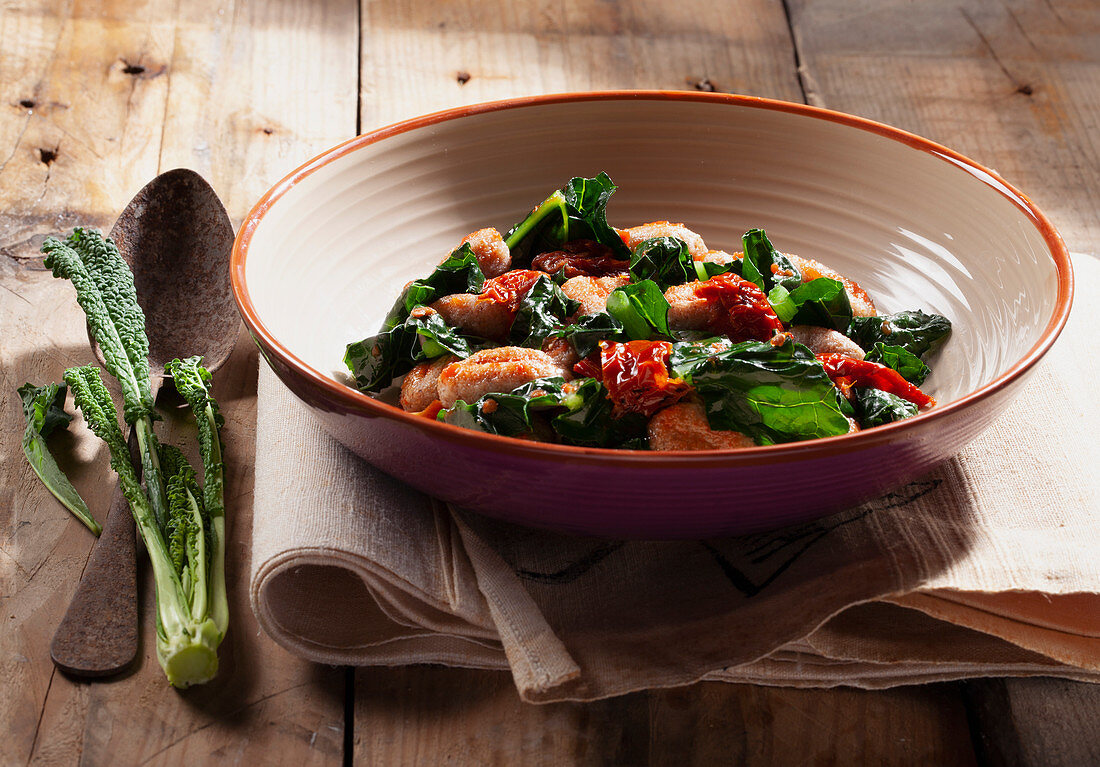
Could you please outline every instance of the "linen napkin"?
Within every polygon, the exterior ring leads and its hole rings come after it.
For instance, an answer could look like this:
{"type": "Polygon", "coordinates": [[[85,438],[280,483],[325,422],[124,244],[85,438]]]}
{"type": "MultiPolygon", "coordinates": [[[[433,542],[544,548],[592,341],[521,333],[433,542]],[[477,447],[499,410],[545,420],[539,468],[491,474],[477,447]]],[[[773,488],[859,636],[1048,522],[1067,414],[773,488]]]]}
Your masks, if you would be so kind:
{"type": "MultiPolygon", "coordinates": [[[[1095,395],[1100,365],[1082,346],[1100,324],[1097,303],[1078,299],[1064,333],[1009,411],[965,450],[918,481],[862,506],[814,522],[744,537],[699,541],[655,542],[591,539],[526,529],[446,506],[384,475],[330,439],[261,361],[259,382],[251,599],[261,627],[278,642],[306,659],[332,664],[377,665],[432,663],[511,671],[520,695],[527,701],[587,700],[708,679],[776,685],[881,687],[982,676],[1047,675],[1100,682],[1100,440],[1095,395]]],[[[1079,298],[1100,290],[1100,261],[1090,256],[1074,256],[1079,298]]]]}

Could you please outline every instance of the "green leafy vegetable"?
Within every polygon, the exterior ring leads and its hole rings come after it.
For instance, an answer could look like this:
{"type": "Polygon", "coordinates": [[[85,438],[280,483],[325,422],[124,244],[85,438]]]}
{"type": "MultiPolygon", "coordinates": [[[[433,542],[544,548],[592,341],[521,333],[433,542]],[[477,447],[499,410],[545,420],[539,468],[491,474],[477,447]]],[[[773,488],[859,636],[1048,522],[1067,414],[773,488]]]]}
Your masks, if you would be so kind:
{"type": "Polygon", "coordinates": [[[918,310],[900,312],[895,314],[875,317],[853,317],[846,334],[864,349],[871,349],[877,342],[889,346],[899,346],[921,359],[940,344],[951,333],[951,323],[947,318],[934,314],[927,314],[918,310]]]}
{"type": "Polygon", "coordinates": [[[554,249],[570,239],[569,226],[570,214],[562,190],[557,190],[507,232],[504,239],[511,252],[513,264],[529,264],[533,256],[545,251],[554,249]]]}
{"type": "Polygon", "coordinates": [[[53,495],[96,535],[100,535],[102,528],[92,516],[86,504],[61,469],[46,444],[46,438],[57,429],[66,429],[72,418],[64,410],[64,402],[67,390],[65,384],[50,384],[39,388],[27,382],[17,390],[22,399],[25,419],[25,429],[22,440],[23,450],[31,467],[53,495]]]}
{"type": "Polygon", "coordinates": [[[599,349],[599,340],[628,340],[624,332],[623,324],[604,311],[596,314],[579,317],[573,324],[554,330],[549,336],[564,338],[570,342],[581,357],[587,357],[599,349]]]}
{"type": "Polygon", "coordinates": [[[565,318],[575,312],[580,303],[565,295],[559,286],[549,276],[540,276],[532,285],[520,302],[509,332],[509,338],[514,345],[538,348],[550,333],[563,325],[565,318]]]}
{"type": "Polygon", "coordinates": [[[856,416],[862,428],[868,428],[908,418],[917,414],[918,406],[898,396],[885,391],[873,388],[853,389],[855,404],[856,416]]]}
{"type": "Polygon", "coordinates": [[[576,445],[596,447],[619,447],[625,449],[645,449],[647,445],[646,430],[648,419],[638,413],[629,413],[619,418],[613,416],[613,405],[603,384],[595,379],[589,378],[583,380],[571,393],[563,398],[561,404],[567,408],[566,412],[557,415],[550,421],[553,428],[565,442],[576,445]]]}
{"type": "Polygon", "coordinates": [[[153,412],[154,403],[151,391],[148,363],[148,343],[144,327],[145,319],[136,297],[133,276],[114,243],[96,231],[77,228],[65,242],[49,236],[41,246],[46,255],[44,264],[55,276],[70,279],[77,291],[77,301],[84,311],[96,342],[100,345],[107,370],[118,380],[123,394],[125,421],[132,424],[153,412]]]}
{"type": "Polygon", "coordinates": [[[659,286],[653,280],[644,280],[617,288],[611,292],[606,301],[607,313],[621,324],[628,339],[635,340],[666,339],[670,338],[667,316],[670,307],[659,286]]]}
{"type": "MultiPolygon", "coordinates": [[[[184,360],[174,359],[165,368],[172,377],[177,391],[187,402],[195,417],[203,466],[202,505],[202,527],[208,544],[204,558],[208,565],[205,571],[209,575],[206,582],[197,582],[192,594],[193,616],[196,620],[202,615],[208,614],[222,637],[228,626],[228,608],[225,579],[225,508],[224,501],[225,471],[220,430],[225,423],[212,392],[212,376],[201,364],[201,358],[196,356],[184,360]]],[[[192,569],[198,572],[202,571],[192,560],[192,569]]]]}
{"type": "Polygon", "coordinates": [[[768,299],[777,315],[784,323],[812,325],[820,326],[842,331],[847,329],[852,316],[850,300],[842,282],[828,278],[818,278],[799,285],[789,292],[784,285],[778,284],[768,293],[768,299]]]}
{"type": "Polygon", "coordinates": [[[927,377],[930,372],[930,368],[922,362],[920,358],[910,352],[903,347],[876,343],[864,358],[868,361],[879,363],[891,368],[899,373],[909,382],[919,386],[927,377]]]}
{"type": "Polygon", "coordinates": [[[712,353],[704,345],[692,344],[687,348],[674,344],[673,370],[696,388],[703,400],[711,429],[734,430],[750,435],[759,444],[770,444],[846,434],[850,426],[837,401],[837,391],[810,349],[789,340],[779,346],[752,341],[735,344],[724,350],[712,353]]]}
{"type": "Polygon", "coordinates": [[[842,282],[828,278],[817,278],[794,289],[791,294],[799,308],[792,321],[793,324],[815,325],[845,332],[852,318],[852,310],[849,295],[842,282]]]}
{"type": "Polygon", "coordinates": [[[647,419],[636,414],[629,414],[621,418],[613,417],[613,405],[602,383],[595,379],[588,379],[565,386],[563,378],[542,378],[506,393],[489,393],[472,403],[460,401],[437,416],[444,422],[488,433],[515,437],[544,433],[546,421],[540,415],[548,417],[549,427],[563,443],[583,446],[644,448],[647,419]]]}
{"type": "Polygon", "coordinates": [[[611,248],[616,258],[626,261],[631,254],[618,234],[606,221],[606,208],[610,198],[617,188],[606,173],[602,172],[595,178],[573,178],[563,187],[562,191],[570,218],[569,228],[570,232],[569,240],[580,239],[591,239],[611,248]]]}
{"type": "Polygon", "coordinates": [[[157,656],[170,683],[180,688],[208,681],[217,673],[217,650],[229,622],[224,573],[225,534],[224,475],[219,429],[223,422],[210,392],[211,377],[197,358],[169,363],[168,370],[196,415],[205,478],[200,491],[193,470],[177,448],[160,444],[153,432],[153,399],[149,383],[148,342],[132,276],[113,243],[97,232],[78,229],[65,243],[50,237],[43,246],[47,264],[57,275],[71,280],[111,373],[119,379],[123,394],[124,414],[137,439],[145,489],[130,457],[114,405],[96,367],[88,366],[66,370],[65,379],[90,429],[109,446],[110,458],[150,558],[156,590],[157,656]]]}
{"type": "Polygon", "coordinates": [[[418,363],[450,353],[462,358],[470,356],[474,350],[469,339],[459,334],[457,330],[447,325],[439,314],[432,310],[410,315],[400,324],[382,333],[348,345],[345,354],[345,362],[352,373],[360,390],[369,392],[381,390],[390,384],[394,378],[409,371],[418,363]]]}
{"type": "Polygon", "coordinates": [[[163,526],[167,518],[167,500],[159,464],[157,439],[153,429],[154,414],[148,362],[148,340],[145,332],[144,315],[137,301],[132,274],[112,241],[103,237],[98,231],[77,228],[65,243],[52,237],[46,239],[41,249],[47,254],[43,265],[52,269],[54,276],[70,279],[76,290],[78,303],[84,311],[94,338],[102,351],[107,370],[118,380],[122,391],[125,421],[135,427],[143,471],[157,522],[163,526]]]}
{"type": "Polygon", "coordinates": [[[410,282],[384,321],[383,330],[389,330],[403,322],[417,306],[425,306],[443,296],[465,293],[481,293],[485,278],[479,264],[469,244],[463,244],[441,263],[435,269],[427,278],[410,282]]]}
{"type": "Polygon", "coordinates": [[[757,285],[767,294],[777,285],[781,285],[789,291],[793,290],[802,283],[801,273],[788,257],[775,249],[762,229],[752,229],[745,233],[742,238],[743,250],[742,269],[741,276],[757,285]]]}
{"type": "MultiPolygon", "coordinates": [[[[223,633],[203,609],[206,591],[196,579],[202,577],[203,585],[208,579],[199,572],[206,564],[192,564],[191,551],[201,537],[201,512],[184,507],[198,501],[192,493],[184,502],[174,490],[177,511],[169,511],[169,521],[161,525],[131,463],[113,403],[95,366],[67,369],[64,377],[89,427],[109,447],[111,468],[119,474],[119,481],[149,555],[156,591],[157,655],[170,683],[180,688],[211,680],[217,671],[217,652],[223,633]],[[168,534],[183,526],[183,552],[177,551],[174,559],[168,534]],[[191,596],[200,592],[205,596],[192,602],[191,596]],[[192,520],[180,520],[189,513],[192,520]],[[189,529],[197,524],[199,532],[189,529]]],[[[178,470],[178,461],[170,457],[169,462],[178,470]]],[[[162,450],[162,455],[174,456],[171,450],[162,450]]],[[[224,587],[220,600],[225,603],[224,587]]]]}
{"type": "Polygon", "coordinates": [[[801,272],[789,257],[775,249],[762,229],[752,229],[743,236],[744,255],[740,267],[742,276],[762,289],[780,320],[788,324],[804,324],[820,326],[843,331],[847,330],[852,314],[849,297],[842,283],[828,278],[816,278],[803,284],[801,272]]]}
{"type": "Polygon", "coordinates": [[[561,400],[563,379],[558,377],[537,380],[523,385],[508,393],[491,393],[483,396],[473,403],[460,400],[448,410],[441,412],[438,417],[445,422],[472,429],[505,436],[521,436],[531,434],[536,426],[532,419],[535,411],[558,406],[561,400]]]}
{"type": "Polygon", "coordinates": [[[505,236],[505,242],[510,248],[514,264],[529,263],[532,256],[558,247],[565,242],[581,239],[590,239],[612,248],[616,258],[627,260],[631,254],[616,232],[606,221],[606,208],[608,201],[617,188],[605,172],[594,178],[573,177],[562,189],[555,192],[526,217],[510,229],[505,236]]]}
{"type": "Polygon", "coordinates": [[[695,279],[697,275],[693,260],[684,241],[673,237],[660,237],[644,240],[635,247],[631,256],[629,270],[633,282],[652,279],[662,289],[695,279]]]}

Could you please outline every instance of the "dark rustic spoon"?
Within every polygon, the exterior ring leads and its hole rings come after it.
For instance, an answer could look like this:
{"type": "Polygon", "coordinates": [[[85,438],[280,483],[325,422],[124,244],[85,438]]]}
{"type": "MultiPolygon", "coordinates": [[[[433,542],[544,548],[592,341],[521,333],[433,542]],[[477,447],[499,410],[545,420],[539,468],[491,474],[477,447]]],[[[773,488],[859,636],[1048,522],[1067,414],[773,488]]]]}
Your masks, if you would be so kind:
{"type": "MultiPolygon", "coordinates": [[[[229,261],[233,240],[233,228],[218,196],[200,175],[188,169],[176,169],[159,175],[138,192],[119,217],[109,234],[134,273],[137,298],[145,314],[152,389],[157,400],[167,361],[202,354],[206,368],[213,371],[226,361],[238,337],[239,320],[230,286],[229,261]]],[[[54,664],[68,673],[89,677],[107,676],[125,670],[137,656],[138,634],[134,524],[127,502],[117,487],[102,534],[98,539],[72,601],[53,638],[50,650],[54,664]]],[[[131,431],[130,450],[134,461],[136,439],[131,431]]],[[[102,353],[93,341],[95,353],[102,363],[102,353]]],[[[140,474],[139,459],[133,464],[140,474]]]]}

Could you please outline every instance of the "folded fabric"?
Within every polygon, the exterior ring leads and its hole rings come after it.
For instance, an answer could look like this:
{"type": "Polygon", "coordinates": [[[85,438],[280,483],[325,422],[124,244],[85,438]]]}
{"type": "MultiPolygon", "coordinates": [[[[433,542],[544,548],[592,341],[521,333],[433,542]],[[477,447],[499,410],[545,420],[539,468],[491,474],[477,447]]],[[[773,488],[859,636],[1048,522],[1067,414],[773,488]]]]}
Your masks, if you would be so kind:
{"type": "MultiPolygon", "coordinates": [[[[370,467],[326,435],[262,361],[259,379],[251,600],[261,625],[276,641],[305,658],[331,664],[394,665],[426,662],[510,671],[526,701],[586,700],[707,679],[777,685],[879,687],[982,676],[1046,675],[1100,681],[1100,480],[1100,418],[1095,407],[1098,357],[1079,353],[1076,339],[1100,324],[1097,304],[1078,300],[1064,334],[1008,412],[968,448],[923,478],[872,502],[812,523],[755,535],[717,540],[660,542],[589,539],[521,528],[436,502],[370,467]]],[[[1100,287],[1100,262],[1089,256],[1074,256],[1079,295],[1100,287]]]]}

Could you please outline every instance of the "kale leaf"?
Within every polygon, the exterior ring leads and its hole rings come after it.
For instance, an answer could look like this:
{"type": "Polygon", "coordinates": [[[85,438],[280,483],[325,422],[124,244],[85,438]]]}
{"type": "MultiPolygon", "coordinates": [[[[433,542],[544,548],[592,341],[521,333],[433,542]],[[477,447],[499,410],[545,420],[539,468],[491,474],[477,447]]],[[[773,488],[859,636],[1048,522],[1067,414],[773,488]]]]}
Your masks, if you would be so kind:
{"type": "Polygon", "coordinates": [[[626,260],[630,258],[630,252],[616,232],[606,221],[606,205],[617,188],[606,173],[602,172],[593,178],[574,177],[561,189],[556,191],[522,220],[511,228],[505,236],[505,242],[510,249],[514,264],[528,264],[534,255],[558,248],[565,242],[581,239],[593,240],[611,248],[617,259],[626,260]]]}
{"type": "Polygon", "coordinates": [[[922,362],[920,358],[900,346],[875,343],[871,350],[866,353],[865,360],[882,364],[898,372],[904,378],[911,383],[918,386],[925,380],[931,371],[929,367],[922,362]]]}
{"type": "Polygon", "coordinates": [[[890,315],[867,317],[853,317],[846,333],[849,337],[864,349],[870,349],[877,343],[892,346],[899,346],[917,357],[922,358],[941,343],[951,331],[951,323],[947,318],[936,314],[928,314],[918,311],[905,311],[890,315]]]}
{"type": "Polygon", "coordinates": [[[644,280],[614,289],[606,300],[607,313],[622,324],[625,335],[631,340],[649,340],[670,338],[667,316],[670,307],[657,283],[651,280],[644,280]]]}
{"type": "Polygon", "coordinates": [[[480,293],[485,279],[479,264],[469,244],[464,244],[455,250],[426,278],[410,282],[383,322],[383,330],[389,330],[403,322],[417,306],[427,305],[443,296],[465,293],[480,293]]]}
{"type": "Polygon", "coordinates": [[[837,401],[837,391],[821,365],[809,349],[788,339],[781,345],[752,341],[735,344],[713,354],[696,342],[691,349],[677,348],[680,344],[674,344],[673,370],[696,388],[703,400],[711,428],[718,430],[735,430],[751,436],[758,444],[770,444],[839,435],[848,432],[850,426],[837,401]]]}
{"type": "Polygon", "coordinates": [[[66,429],[72,417],[63,410],[67,389],[66,384],[50,384],[40,387],[27,383],[17,389],[22,400],[25,419],[25,429],[22,440],[23,449],[29,464],[51,493],[98,537],[103,529],[93,517],[85,502],[60,468],[46,443],[46,438],[57,429],[66,429]]]}
{"type": "Polygon", "coordinates": [[[757,285],[766,295],[778,284],[791,291],[802,283],[801,273],[786,255],[776,250],[762,229],[752,229],[745,233],[742,238],[743,254],[741,276],[757,285]]]}
{"type": "Polygon", "coordinates": [[[648,419],[638,413],[629,413],[619,418],[613,417],[613,405],[604,386],[599,380],[589,378],[584,380],[573,392],[561,400],[567,411],[555,416],[551,422],[552,427],[566,443],[583,446],[604,447],[616,447],[624,449],[644,449],[646,445],[646,431],[648,419]]]}
{"type": "Polygon", "coordinates": [[[613,417],[613,405],[602,383],[595,379],[585,379],[566,393],[563,378],[543,378],[523,385],[508,393],[488,393],[472,404],[459,400],[450,409],[441,411],[438,418],[444,422],[488,433],[514,437],[536,435],[547,436],[546,416],[549,426],[563,443],[583,446],[637,448],[645,448],[646,418],[633,414],[618,418],[613,417]]]}
{"type": "Polygon", "coordinates": [[[652,280],[662,289],[696,279],[697,275],[693,260],[684,241],[674,237],[658,237],[645,240],[636,246],[630,259],[629,271],[633,282],[652,280]]]}
{"type": "Polygon", "coordinates": [[[418,363],[450,353],[461,358],[469,357],[474,351],[471,341],[446,324],[438,313],[432,311],[410,315],[400,324],[381,333],[348,345],[344,359],[360,390],[366,392],[377,392],[389,385],[394,378],[407,372],[418,363]]]}
{"type": "Polygon", "coordinates": [[[918,406],[898,396],[882,390],[873,388],[853,389],[855,405],[856,416],[862,428],[868,428],[908,418],[917,414],[918,406]]]}
{"type": "Polygon", "coordinates": [[[539,276],[520,302],[509,333],[510,340],[514,345],[538,348],[551,333],[562,326],[566,317],[572,314],[578,309],[579,303],[565,295],[559,286],[548,276],[539,276]]]}
{"type": "Polygon", "coordinates": [[[596,314],[580,316],[573,324],[558,328],[550,333],[550,336],[564,338],[570,342],[581,357],[587,357],[599,349],[600,340],[618,341],[629,340],[625,334],[623,324],[604,311],[596,314]]]}

